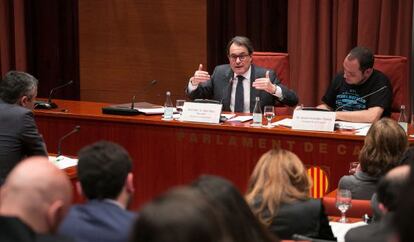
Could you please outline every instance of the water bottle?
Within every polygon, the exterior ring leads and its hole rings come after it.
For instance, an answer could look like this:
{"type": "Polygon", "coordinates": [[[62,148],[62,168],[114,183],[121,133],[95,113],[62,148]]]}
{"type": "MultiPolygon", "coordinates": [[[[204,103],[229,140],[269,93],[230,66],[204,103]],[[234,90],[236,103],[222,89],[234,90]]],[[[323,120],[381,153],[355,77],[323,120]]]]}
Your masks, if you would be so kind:
{"type": "Polygon", "coordinates": [[[255,101],[255,105],[253,111],[253,121],[252,126],[259,127],[262,125],[262,112],[260,104],[260,97],[256,97],[255,101]]]}
{"type": "Polygon", "coordinates": [[[171,95],[170,91],[167,91],[166,94],[166,100],[164,106],[164,116],[163,120],[173,120],[173,104],[171,99],[171,95]]]}
{"type": "Polygon", "coordinates": [[[401,105],[400,111],[400,115],[398,121],[399,125],[403,128],[406,133],[407,133],[408,126],[408,122],[407,117],[405,111],[405,105],[401,105]]]}

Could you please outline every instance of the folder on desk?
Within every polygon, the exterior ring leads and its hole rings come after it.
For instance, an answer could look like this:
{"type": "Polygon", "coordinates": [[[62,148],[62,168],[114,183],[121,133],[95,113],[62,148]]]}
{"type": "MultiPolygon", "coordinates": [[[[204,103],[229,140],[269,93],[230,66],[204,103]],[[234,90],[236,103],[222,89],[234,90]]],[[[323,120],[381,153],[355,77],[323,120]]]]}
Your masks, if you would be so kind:
{"type": "Polygon", "coordinates": [[[164,110],[162,106],[153,104],[146,102],[138,102],[133,105],[131,105],[131,103],[112,105],[108,106],[102,108],[102,113],[105,114],[121,115],[130,116],[142,114],[150,115],[157,114],[162,114],[164,110]]]}

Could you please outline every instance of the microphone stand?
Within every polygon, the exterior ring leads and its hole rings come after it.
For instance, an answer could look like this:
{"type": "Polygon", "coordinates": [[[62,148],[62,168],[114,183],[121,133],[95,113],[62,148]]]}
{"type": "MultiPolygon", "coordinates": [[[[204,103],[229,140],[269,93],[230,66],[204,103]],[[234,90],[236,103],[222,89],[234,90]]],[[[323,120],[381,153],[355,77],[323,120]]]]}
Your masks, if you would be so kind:
{"type": "Polygon", "coordinates": [[[49,94],[48,100],[47,102],[41,101],[35,101],[34,108],[37,109],[53,109],[58,107],[57,104],[53,103],[52,100],[52,96],[55,91],[70,85],[73,84],[73,80],[70,80],[70,81],[64,84],[54,88],[52,88],[49,94]]]}
{"type": "Polygon", "coordinates": [[[58,158],[61,154],[62,156],[61,147],[62,141],[71,135],[79,131],[80,130],[80,126],[78,125],[76,126],[75,126],[73,130],[72,130],[68,133],[61,137],[58,142],[58,151],[57,156],[58,158]]]}

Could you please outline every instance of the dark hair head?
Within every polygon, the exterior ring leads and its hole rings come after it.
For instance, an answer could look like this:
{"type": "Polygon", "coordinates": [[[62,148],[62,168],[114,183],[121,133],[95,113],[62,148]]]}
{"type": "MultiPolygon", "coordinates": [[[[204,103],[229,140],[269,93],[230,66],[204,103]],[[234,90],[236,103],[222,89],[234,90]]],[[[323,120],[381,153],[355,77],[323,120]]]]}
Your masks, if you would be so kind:
{"type": "Polygon", "coordinates": [[[405,184],[407,183],[410,169],[408,165],[403,165],[395,168],[385,175],[379,182],[377,188],[377,193],[378,201],[382,203],[389,211],[395,211],[398,206],[398,200],[401,195],[402,190],[405,184]]]}
{"type": "Polygon", "coordinates": [[[360,70],[363,72],[368,69],[373,67],[374,63],[374,56],[371,50],[365,47],[354,47],[350,52],[347,57],[350,60],[357,59],[360,65],[360,70]]]}
{"type": "Polygon", "coordinates": [[[364,145],[359,154],[359,159],[362,171],[372,176],[378,177],[383,175],[398,164],[408,146],[407,136],[405,132],[396,121],[389,118],[383,118],[373,123],[365,138],[364,145]]]}
{"type": "Polygon", "coordinates": [[[145,206],[141,211],[134,225],[130,242],[173,242],[177,241],[184,242],[234,242],[231,240],[227,239],[223,232],[223,223],[213,208],[197,190],[189,187],[179,187],[161,195],[145,206]]]}
{"type": "Polygon", "coordinates": [[[30,74],[24,72],[16,71],[9,71],[0,83],[0,97],[4,102],[12,104],[16,104],[22,96],[26,96],[30,98],[30,99],[34,97],[36,88],[38,84],[38,80],[30,74]]]}
{"type": "Polygon", "coordinates": [[[192,187],[197,188],[223,217],[225,224],[228,228],[229,234],[233,237],[235,241],[241,242],[246,241],[266,242],[275,241],[275,239],[260,223],[250,209],[250,208],[240,193],[231,182],[221,177],[210,175],[203,175],[192,183],[192,187]]]}
{"type": "Polygon", "coordinates": [[[247,48],[249,55],[252,55],[254,50],[251,42],[247,37],[241,36],[236,36],[233,38],[228,42],[226,50],[227,54],[228,55],[229,55],[230,47],[233,43],[239,46],[243,46],[247,48]]]}
{"type": "Polygon", "coordinates": [[[120,193],[125,183],[128,173],[131,172],[132,166],[131,158],[126,150],[118,144],[106,141],[99,141],[80,150],[78,155],[79,159],[77,171],[79,181],[80,181],[84,195],[89,199],[115,199],[120,193]]]}

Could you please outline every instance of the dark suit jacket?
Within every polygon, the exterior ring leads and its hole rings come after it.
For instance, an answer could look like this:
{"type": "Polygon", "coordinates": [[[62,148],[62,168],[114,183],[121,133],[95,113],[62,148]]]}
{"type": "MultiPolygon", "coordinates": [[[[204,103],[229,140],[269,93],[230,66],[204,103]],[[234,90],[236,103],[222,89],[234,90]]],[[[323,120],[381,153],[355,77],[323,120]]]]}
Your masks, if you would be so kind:
{"type": "Polygon", "coordinates": [[[19,219],[15,217],[0,216],[0,241],[3,242],[53,242],[72,242],[74,241],[66,237],[54,235],[37,234],[28,226],[19,219]]]}
{"type": "Polygon", "coordinates": [[[350,229],[345,235],[345,241],[348,242],[387,242],[393,234],[394,232],[392,224],[392,215],[393,214],[389,213],[385,216],[378,222],[372,223],[367,225],[354,228],[350,229]]]}
{"type": "MultiPolygon", "coordinates": [[[[190,93],[186,92],[191,99],[212,99],[223,103],[223,111],[230,111],[230,96],[232,87],[228,84],[232,77],[233,78],[234,74],[229,64],[225,64],[216,67],[212,75],[210,80],[203,84],[200,84],[195,90],[190,93]]],[[[280,84],[280,82],[276,77],[275,73],[270,69],[270,79],[273,84],[277,84],[282,89],[283,99],[279,101],[276,96],[270,94],[264,91],[257,90],[251,86],[255,79],[265,77],[267,69],[266,69],[251,64],[251,71],[250,106],[250,112],[252,112],[255,104],[255,96],[260,96],[262,111],[265,105],[276,105],[277,102],[290,106],[295,106],[299,102],[295,92],[280,84]]]]}
{"type": "Polygon", "coordinates": [[[39,134],[34,120],[32,111],[18,105],[5,103],[4,101],[0,100],[0,174],[0,186],[6,177],[14,166],[21,160],[27,156],[40,155],[47,156],[45,145],[43,139],[39,134]]]}
{"type": "Polygon", "coordinates": [[[105,200],[89,200],[86,204],[76,205],[72,206],[68,214],[62,223],[59,229],[59,234],[73,237],[76,242],[124,242],[128,241],[128,238],[133,221],[136,215],[133,213],[123,209],[117,205],[105,200]]]}

